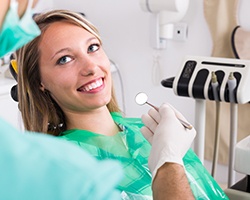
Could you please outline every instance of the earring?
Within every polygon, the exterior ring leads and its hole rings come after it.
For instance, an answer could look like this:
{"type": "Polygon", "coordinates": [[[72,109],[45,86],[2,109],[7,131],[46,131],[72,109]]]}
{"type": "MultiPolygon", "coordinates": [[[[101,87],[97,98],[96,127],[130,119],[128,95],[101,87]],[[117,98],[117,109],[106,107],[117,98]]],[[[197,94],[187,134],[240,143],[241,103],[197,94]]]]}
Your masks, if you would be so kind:
{"type": "Polygon", "coordinates": [[[50,123],[48,123],[48,130],[54,130],[59,129],[59,130],[65,125],[63,123],[57,124],[59,125],[54,125],[50,123]]]}

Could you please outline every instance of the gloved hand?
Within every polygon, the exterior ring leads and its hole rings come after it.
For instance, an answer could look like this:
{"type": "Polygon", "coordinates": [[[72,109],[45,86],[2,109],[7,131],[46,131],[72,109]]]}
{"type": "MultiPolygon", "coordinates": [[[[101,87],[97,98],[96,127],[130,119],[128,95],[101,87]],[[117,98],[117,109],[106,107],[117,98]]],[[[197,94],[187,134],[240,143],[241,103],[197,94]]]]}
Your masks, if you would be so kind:
{"type": "Polygon", "coordinates": [[[152,107],[147,114],[142,115],[142,120],[145,125],[141,129],[143,136],[151,143],[152,147],[149,158],[148,162],[149,168],[152,174],[153,181],[158,169],[165,163],[168,162],[173,163],[177,163],[183,165],[182,159],[190,147],[196,134],[196,130],[193,128],[190,130],[185,128],[180,122],[178,118],[182,119],[183,121],[187,121],[181,114],[170,105],[165,103],[160,106],[158,111],[152,107]]]}

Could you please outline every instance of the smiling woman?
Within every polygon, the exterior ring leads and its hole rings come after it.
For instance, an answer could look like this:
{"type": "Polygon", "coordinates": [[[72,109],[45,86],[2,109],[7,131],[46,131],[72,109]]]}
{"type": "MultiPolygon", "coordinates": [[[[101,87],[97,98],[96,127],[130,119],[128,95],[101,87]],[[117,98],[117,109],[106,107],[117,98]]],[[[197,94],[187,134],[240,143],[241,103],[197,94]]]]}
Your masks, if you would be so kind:
{"type": "MultiPolygon", "coordinates": [[[[0,118],[0,178],[0,199],[6,199],[13,200],[18,199],[33,200],[56,199],[65,200],[72,199],[76,200],[81,199],[119,199],[120,193],[116,187],[122,176],[122,171],[120,166],[117,162],[109,161],[100,162],[96,160],[80,148],[70,143],[48,135],[26,132],[23,133],[12,127],[5,121],[0,118]],[[109,176],[109,183],[104,179],[109,176]]],[[[39,35],[40,31],[33,19],[31,10],[32,0],[21,0],[17,2],[16,0],[1,0],[0,13],[0,58],[13,51],[29,42],[39,35]],[[17,5],[24,10],[18,14],[17,5]]],[[[0,80],[1,93],[1,115],[9,116],[12,109],[9,107],[5,97],[5,90],[12,85],[12,81],[5,84],[5,80],[0,80]]],[[[12,115],[11,120],[14,120],[12,115]]]]}
{"type": "MultiPolygon", "coordinates": [[[[62,139],[71,141],[88,152],[99,160],[108,159],[118,160],[122,165],[124,172],[124,177],[118,186],[123,199],[152,199],[152,183],[159,186],[163,185],[162,180],[168,182],[168,187],[160,192],[160,196],[176,199],[193,199],[193,196],[206,199],[207,195],[211,199],[224,199],[223,193],[211,179],[206,180],[199,178],[209,174],[197,160],[196,156],[192,150],[187,151],[196,133],[194,129],[188,130],[181,125],[174,114],[175,110],[168,106],[159,113],[155,110],[157,116],[165,113],[167,121],[158,121],[154,128],[163,127],[157,130],[163,134],[155,134],[158,138],[157,143],[152,142],[152,150],[157,156],[150,156],[151,145],[144,137],[140,131],[144,125],[140,118],[126,118],[122,116],[116,100],[112,82],[110,62],[103,49],[101,40],[97,29],[80,14],[65,10],[55,10],[35,16],[35,20],[41,30],[42,34],[16,52],[19,70],[18,75],[18,97],[25,129],[55,135],[62,139]],[[177,148],[175,156],[170,153],[172,159],[160,156],[162,152],[174,151],[166,143],[158,144],[167,141],[177,148]],[[182,135],[189,139],[181,141],[186,145],[176,145],[175,135],[182,135]],[[171,170],[160,174],[160,179],[156,173],[161,166],[171,170]],[[182,163],[187,165],[186,170],[189,170],[189,183],[182,163]],[[152,181],[151,170],[156,178],[152,181]],[[158,160],[162,161],[162,165],[158,165],[158,160]],[[150,171],[148,162],[153,167],[150,171]],[[202,170],[197,171],[197,164],[202,170]],[[166,136],[170,133],[170,141],[166,136]],[[187,153],[182,162],[182,156],[187,153]],[[194,162],[194,167],[189,163],[194,162]],[[170,162],[172,167],[168,168],[170,162]],[[165,175],[167,179],[161,177],[165,175]],[[196,182],[194,178],[198,177],[196,182]],[[162,146],[163,148],[156,148],[162,146]]],[[[153,187],[155,193],[159,187],[153,187]]]]}
{"type": "MultiPolygon", "coordinates": [[[[40,55],[40,61],[39,66],[41,78],[41,90],[44,92],[49,92],[51,96],[56,102],[62,110],[65,115],[67,123],[67,129],[80,128],[85,128],[86,124],[79,126],[78,122],[80,119],[81,113],[86,113],[97,108],[106,107],[111,98],[111,80],[110,63],[108,58],[102,48],[99,40],[86,30],[76,25],[65,22],[56,22],[48,26],[42,37],[39,45],[40,55]],[[53,47],[49,44],[53,43],[53,47]],[[65,30],[71,30],[70,32],[65,30]]],[[[94,126],[95,125],[88,121],[88,125],[94,126]]]]}
{"type": "MultiPolygon", "coordinates": [[[[37,15],[35,19],[43,34],[34,40],[24,48],[17,52],[19,71],[19,89],[19,101],[23,119],[26,129],[34,131],[44,132],[49,134],[58,135],[65,130],[79,127],[84,129],[85,126],[84,121],[93,130],[95,120],[86,120],[85,114],[90,113],[100,119],[101,116],[97,110],[106,110],[107,113],[120,111],[119,110],[111,83],[110,62],[102,48],[102,43],[96,28],[81,15],[76,13],[64,11],[50,12],[45,15],[37,15]],[[94,89],[93,85],[100,85],[100,86],[94,89]],[[63,126],[58,127],[59,124],[63,124],[63,126]]],[[[116,125],[114,123],[109,127],[113,131],[106,130],[107,134],[114,134],[116,125]]],[[[108,120],[113,121],[111,117],[104,117],[103,123],[109,123],[108,120]]],[[[98,131],[103,133],[104,129],[98,131]]]]}
{"type": "Polygon", "coordinates": [[[19,105],[23,118],[25,129],[55,135],[77,144],[94,156],[99,159],[111,158],[120,161],[124,167],[125,177],[118,187],[123,193],[123,195],[128,196],[151,198],[152,194],[151,185],[151,174],[147,165],[150,145],[140,132],[140,129],[143,125],[140,119],[126,119],[122,117],[114,93],[111,74],[110,62],[102,47],[102,43],[97,29],[81,15],[70,11],[62,10],[58,10],[35,16],[35,20],[41,30],[42,34],[24,47],[16,52],[19,70],[18,77],[18,93],[19,105]]]}

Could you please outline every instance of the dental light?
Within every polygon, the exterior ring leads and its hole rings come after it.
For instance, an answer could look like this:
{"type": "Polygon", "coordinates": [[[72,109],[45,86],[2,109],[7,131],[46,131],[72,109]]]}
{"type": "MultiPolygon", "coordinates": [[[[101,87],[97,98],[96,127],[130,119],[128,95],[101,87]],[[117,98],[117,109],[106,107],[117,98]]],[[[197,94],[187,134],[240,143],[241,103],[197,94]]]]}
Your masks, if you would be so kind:
{"type": "Polygon", "coordinates": [[[166,39],[172,39],[174,35],[175,28],[174,23],[175,23],[181,20],[184,16],[185,15],[189,5],[189,0],[140,0],[140,5],[143,11],[152,13],[151,18],[152,29],[151,36],[151,40],[153,48],[160,49],[164,49],[166,45],[166,39]]]}

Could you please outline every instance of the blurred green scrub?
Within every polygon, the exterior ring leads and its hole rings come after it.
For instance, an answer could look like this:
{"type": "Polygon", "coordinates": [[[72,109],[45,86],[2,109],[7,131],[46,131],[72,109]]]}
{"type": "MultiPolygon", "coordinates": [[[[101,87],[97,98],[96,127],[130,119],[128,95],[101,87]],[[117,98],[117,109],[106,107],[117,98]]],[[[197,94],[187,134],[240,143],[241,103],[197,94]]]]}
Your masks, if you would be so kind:
{"type": "Polygon", "coordinates": [[[112,161],[98,161],[93,158],[75,145],[52,136],[34,133],[22,133],[17,130],[4,121],[0,119],[0,167],[0,189],[1,199],[10,200],[22,199],[29,200],[38,200],[53,199],[68,200],[89,199],[93,200],[106,199],[120,199],[120,191],[115,189],[122,177],[122,171],[119,163],[112,161]]]}

